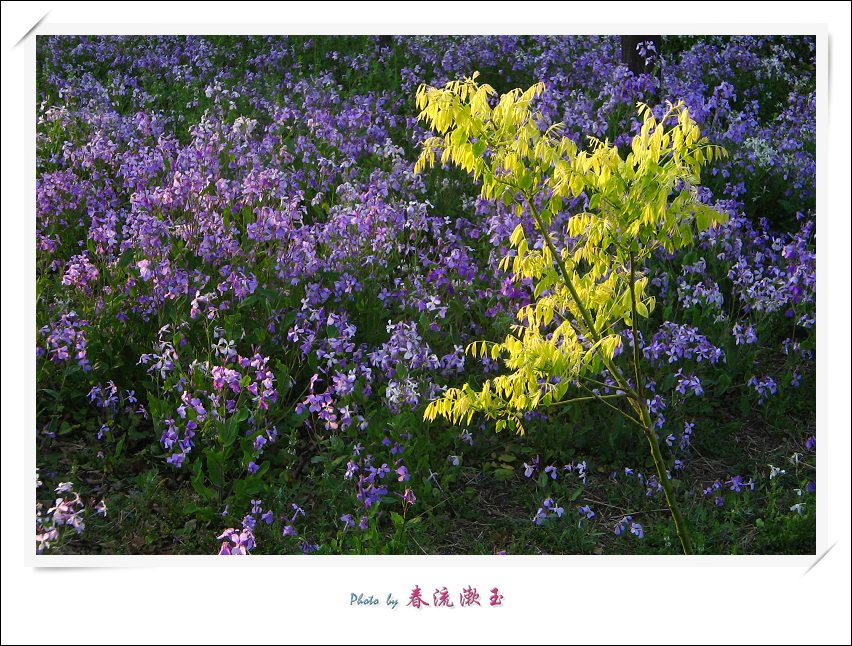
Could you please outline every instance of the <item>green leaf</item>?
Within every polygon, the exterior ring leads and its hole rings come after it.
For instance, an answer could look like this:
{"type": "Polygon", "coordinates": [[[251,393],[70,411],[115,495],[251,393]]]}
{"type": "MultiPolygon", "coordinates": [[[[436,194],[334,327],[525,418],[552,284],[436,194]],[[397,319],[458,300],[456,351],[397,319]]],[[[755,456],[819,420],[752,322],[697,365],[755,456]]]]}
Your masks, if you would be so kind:
{"type": "Polygon", "coordinates": [[[126,269],[130,264],[133,260],[135,255],[135,249],[131,248],[124,251],[120,257],[118,265],[119,269],[126,269]]]}
{"type": "Polygon", "coordinates": [[[237,423],[241,423],[245,421],[249,418],[250,414],[249,410],[244,406],[239,408],[239,410],[236,416],[237,423]]]}
{"type": "Polygon", "coordinates": [[[219,438],[223,447],[230,447],[236,439],[238,434],[239,424],[237,416],[232,416],[232,417],[220,423],[219,438]]]}
{"type": "Polygon", "coordinates": [[[716,394],[721,395],[725,393],[729,388],[731,386],[732,382],[731,376],[726,372],[722,372],[719,377],[716,386],[716,394]]]}
{"type": "Polygon", "coordinates": [[[503,468],[499,468],[494,471],[494,477],[499,480],[508,480],[514,475],[514,471],[511,469],[503,468]]]}
{"type": "Polygon", "coordinates": [[[213,485],[221,489],[225,484],[224,477],[224,457],[220,452],[207,449],[205,453],[207,460],[207,466],[208,476],[213,485]]]}
{"type": "Polygon", "coordinates": [[[289,312],[286,316],[284,316],[278,326],[279,329],[283,331],[288,330],[292,325],[294,323],[297,316],[298,312],[294,310],[289,312]]]}
{"type": "Polygon", "coordinates": [[[702,232],[710,228],[723,219],[723,215],[708,206],[699,203],[694,205],[696,226],[701,233],[702,232]]]}
{"type": "Polygon", "coordinates": [[[204,473],[201,467],[201,461],[197,459],[195,463],[196,469],[190,480],[192,487],[203,500],[207,501],[213,498],[213,493],[211,489],[204,484],[204,473]]]}
{"type": "Polygon", "coordinates": [[[124,451],[126,436],[122,435],[119,439],[116,444],[114,453],[115,457],[120,457],[124,451]]]}
{"type": "Polygon", "coordinates": [[[561,196],[557,195],[553,195],[548,204],[548,208],[552,215],[558,214],[561,209],[563,201],[561,196]]]}

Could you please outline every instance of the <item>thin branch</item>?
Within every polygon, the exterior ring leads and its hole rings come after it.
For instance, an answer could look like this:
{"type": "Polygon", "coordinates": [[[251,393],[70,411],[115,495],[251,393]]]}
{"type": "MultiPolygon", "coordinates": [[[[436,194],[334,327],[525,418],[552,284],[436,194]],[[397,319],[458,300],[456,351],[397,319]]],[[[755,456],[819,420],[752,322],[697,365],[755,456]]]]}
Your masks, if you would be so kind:
{"type": "MultiPolygon", "coordinates": [[[[540,215],[528,194],[524,193],[524,197],[531,214],[538,225],[545,242],[559,269],[566,285],[580,313],[594,343],[598,344],[602,339],[596,330],[594,321],[589,311],[582,302],[570,276],[561,255],[556,249],[540,215]]],[[[621,389],[636,398],[636,393],[628,386],[622,374],[607,356],[603,352],[597,351],[604,364],[616,380],[621,389]]]]}
{"type": "Polygon", "coordinates": [[[637,305],[635,289],[635,256],[632,250],[630,252],[630,278],[629,287],[631,299],[631,326],[633,342],[633,359],[636,391],[640,398],[644,401],[644,387],[641,373],[637,326],[638,318],[637,305]]]}
{"type": "Polygon", "coordinates": [[[600,501],[588,495],[583,495],[583,500],[599,506],[605,507],[622,512],[622,516],[636,516],[642,514],[667,512],[670,510],[666,508],[647,510],[642,510],[625,513],[623,508],[600,501]]]}
{"type": "Polygon", "coordinates": [[[606,389],[615,390],[620,388],[617,385],[604,383],[584,376],[580,378],[599,387],[608,388],[606,389]]]}
{"type": "Polygon", "coordinates": [[[619,408],[613,405],[607,401],[601,396],[595,393],[590,389],[582,384],[578,384],[583,388],[584,388],[589,392],[599,401],[605,405],[611,408],[623,416],[630,421],[637,425],[641,427],[643,426],[641,422],[619,408]]]}
{"type": "Polygon", "coordinates": [[[579,397],[566,400],[563,400],[549,404],[538,404],[542,407],[551,407],[587,401],[591,401],[627,397],[627,394],[594,395],[583,397],[579,397]]]}

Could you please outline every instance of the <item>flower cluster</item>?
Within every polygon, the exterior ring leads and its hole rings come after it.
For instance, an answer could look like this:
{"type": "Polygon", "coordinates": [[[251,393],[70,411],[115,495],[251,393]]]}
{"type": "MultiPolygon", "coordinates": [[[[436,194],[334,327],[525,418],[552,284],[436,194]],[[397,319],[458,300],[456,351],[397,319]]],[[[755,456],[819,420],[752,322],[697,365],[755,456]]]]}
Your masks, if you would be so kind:
{"type": "Polygon", "coordinates": [[[755,490],[755,483],[750,477],[747,482],[741,475],[736,475],[725,481],[717,480],[703,490],[703,496],[713,496],[715,505],[722,508],[725,504],[725,493],[728,491],[738,493],[755,490]]]}
{"type": "Polygon", "coordinates": [[[640,539],[644,538],[644,529],[640,523],[632,521],[632,516],[625,516],[617,522],[614,528],[614,535],[619,536],[629,529],[629,533],[640,539]]]}
{"type": "Polygon", "coordinates": [[[42,326],[39,331],[44,340],[42,345],[37,346],[37,356],[47,356],[52,362],[65,362],[73,357],[79,367],[85,371],[92,370],[87,354],[86,330],[88,322],[79,318],[74,310],[62,314],[54,324],[42,326]]]}
{"type": "Polygon", "coordinates": [[[546,498],[531,521],[540,526],[546,519],[554,517],[561,518],[564,513],[564,509],[557,504],[552,498],[546,498]]]}
{"type": "MultiPolygon", "coordinates": [[[[51,507],[44,511],[44,506],[40,501],[36,506],[36,550],[39,555],[54,544],[63,540],[63,534],[66,528],[70,528],[78,535],[82,534],[85,529],[86,506],[79,493],[74,491],[74,484],[70,482],[60,482],[55,489],[55,493],[59,494],[51,507]]],[[[101,516],[107,516],[107,507],[106,502],[102,500],[93,507],[96,513],[101,516]]],[[[42,486],[42,482],[37,479],[36,487],[42,486]]]]}

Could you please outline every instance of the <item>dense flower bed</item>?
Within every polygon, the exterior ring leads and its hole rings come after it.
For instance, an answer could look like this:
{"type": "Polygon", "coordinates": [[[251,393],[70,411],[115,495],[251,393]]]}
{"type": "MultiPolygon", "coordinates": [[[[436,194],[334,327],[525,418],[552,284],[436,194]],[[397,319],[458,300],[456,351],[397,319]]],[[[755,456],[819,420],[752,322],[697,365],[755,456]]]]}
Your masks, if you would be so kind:
{"type": "MultiPolygon", "coordinates": [[[[501,91],[543,80],[547,87],[538,108],[581,146],[589,135],[627,146],[635,130],[635,103],[683,99],[706,136],[730,152],[704,176],[702,200],[729,214],[728,224],[706,232],[687,254],[655,258],[651,282],[660,305],[639,343],[647,364],[649,405],[702,551],[810,551],[814,543],[815,187],[815,72],[813,39],[800,37],[669,38],[642,50],[654,72],[636,76],[621,64],[618,37],[417,37],[373,38],[39,37],[37,167],[38,466],[45,486],[37,516],[37,545],[71,550],[85,536],[101,547],[120,533],[105,505],[144,518],[153,499],[169,514],[147,545],[159,552],[354,552],[453,551],[671,551],[671,540],[658,513],[661,485],[625,437],[630,431],[600,408],[531,415],[526,438],[505,437],[480,420],[463,429],[422,422],[424,405],[448,388],[494,373],[497,362],[464,354],[467,343],[504,334],[520,306],[532,300],[531,286],[496,267],[520,218],[533,245],[536,239],[528,214],[483,201],[473,180],[449,169],[414,175],[418,144],[425,136],[412,101],[419,83],[436,84],[478,72],[501,91]],[[453,543],[439,535],[463,530],[480,538],[453,543]]],[[[566,245],[565,221],[584,204],[578,200],[553,223],[553,238],[566,245]]],[[[120,545],[85,550],[146,551],[120,545]]]]}

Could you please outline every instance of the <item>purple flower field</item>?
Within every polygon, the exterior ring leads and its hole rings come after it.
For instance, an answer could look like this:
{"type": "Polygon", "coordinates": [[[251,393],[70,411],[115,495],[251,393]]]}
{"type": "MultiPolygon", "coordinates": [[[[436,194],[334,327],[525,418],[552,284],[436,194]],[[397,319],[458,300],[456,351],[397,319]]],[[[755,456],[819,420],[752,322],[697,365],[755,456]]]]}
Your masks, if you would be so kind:
{"type": "MultiPolygon", "coordinates": [[[[641,70],[625,65],[619,36],[37,37],[37,466],[36,551],[41,554],[679,554],[680,548],[666,499],[676,496],[698,554],[813,554],[816,542],[815,317],[816,279],[816,40],[801,36],[665,37],[638,45],[641,70]],[[422,142],[432,135],[415,102],[416,91],[474,75],[501,94],[541,82],[546,89],[533,101],[542,130],[561,122],[564,136],[585,151],[594,137],[628,152],[641,127],[640,101],[659,119],[670,103],[683,102],[704,137],[728,153],[707,163],[696,183],[698,203],[726,216],[725,223],[699,231],[690,245],[670,253],[657,249],[646,263],[647,293],[657,302],[634,335],[623,324],[615,354],[634,355],[642,365],[642,392],[666,470],[656,470],[641,433],[618,413],[618,380],[603,366],[585,402],[524,412],[521,435],[480,414],[460,423],[423,420],[426,407],[449,389],[478,386],[507,371],[502,360],[467,346],[503,339],[543,291],[500,260],[517,253],[512,238],[519,225],[530,250],[575,248],[568,221],[592,208],[586,192],[564,200],[543,235],[530,208],[481,196],[481,181],[448,162],[414,173],[422,142]]],[[[542,390],[560,384],[540,374],[542,390]]]]}

